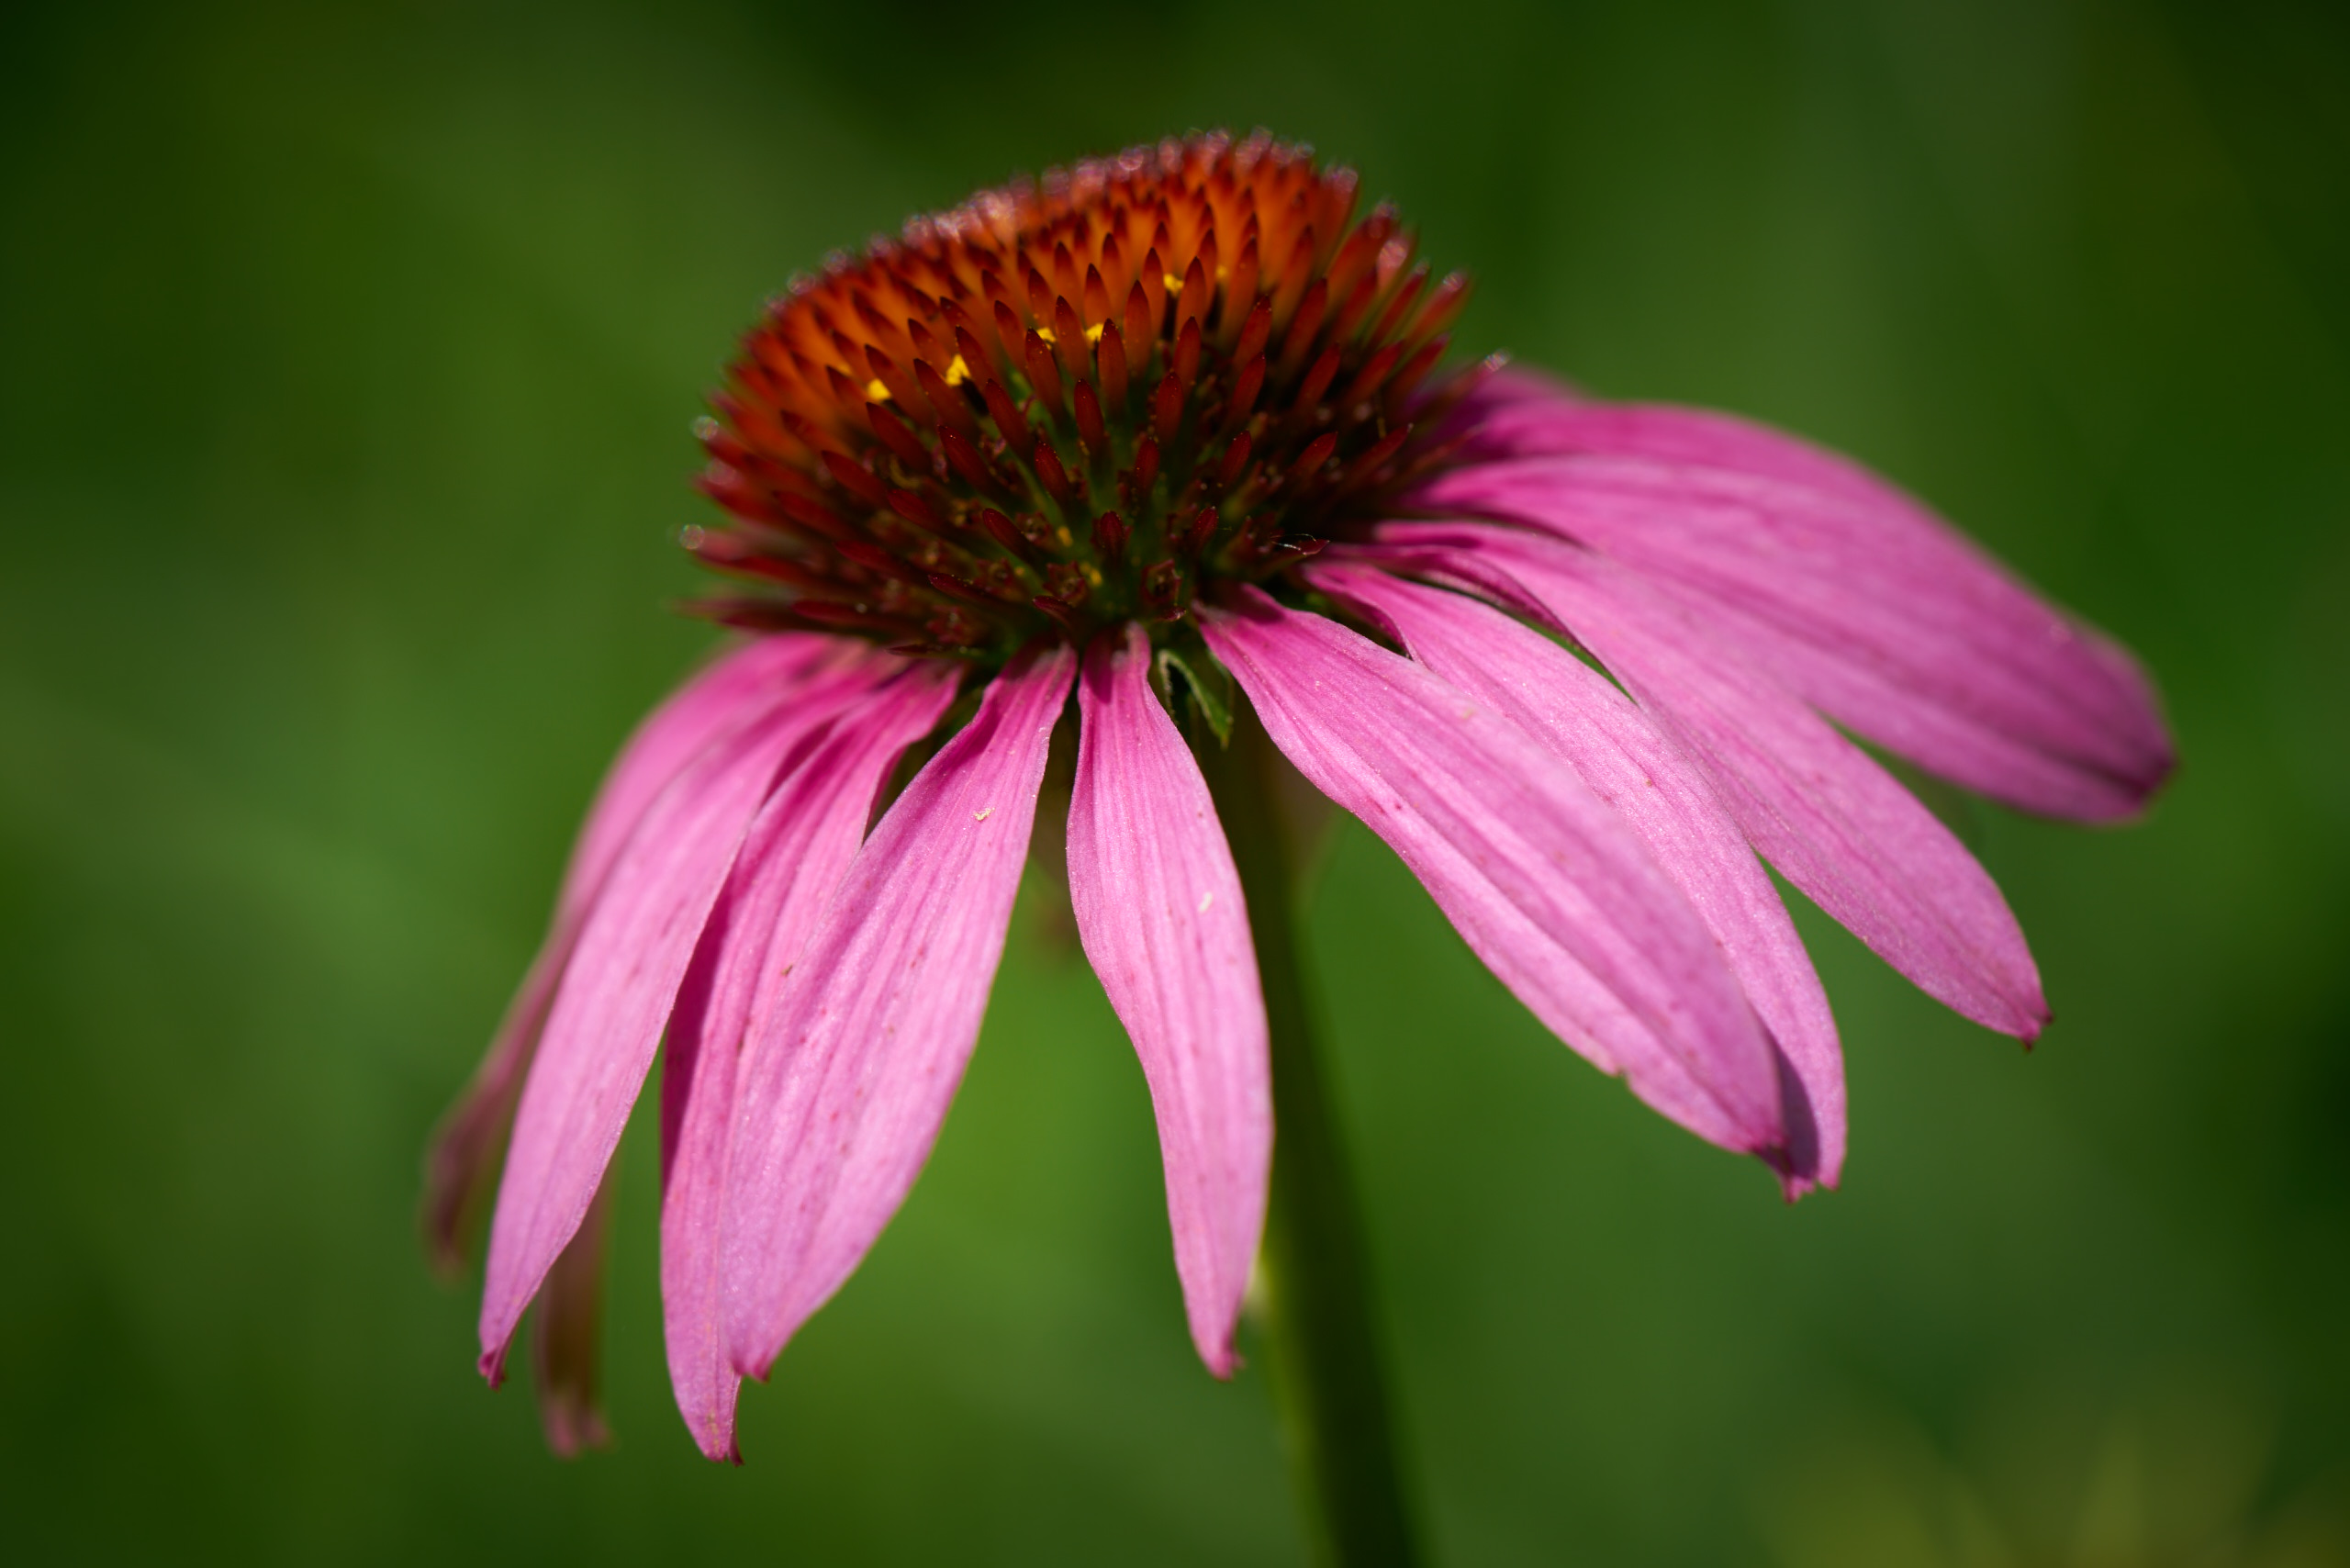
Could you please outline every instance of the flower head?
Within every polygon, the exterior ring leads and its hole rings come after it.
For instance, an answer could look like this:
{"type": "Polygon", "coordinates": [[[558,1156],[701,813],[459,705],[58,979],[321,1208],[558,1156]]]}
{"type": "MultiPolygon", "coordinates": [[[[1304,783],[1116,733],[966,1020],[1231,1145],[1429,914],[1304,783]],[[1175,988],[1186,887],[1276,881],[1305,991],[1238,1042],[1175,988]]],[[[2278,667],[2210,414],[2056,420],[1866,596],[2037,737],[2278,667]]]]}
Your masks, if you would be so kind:
{"type": "Polygon", "coordinates": [[[1757,853],[1928,992],[1987,1026],[2030,1039],[2048,1016],[2034,964],[2002,896],[1967,850],[1838,726],[2025,810],[2098,821],[2134,812],[2172,765],[2150,689],[2124,652],[2037,599],[1919,504],[1841,458],[1724,415],[1600,403],[1497,364],[1439,369],[1465,284],[1412,265],[1413,238],[1384,206],[1356,218],[1354,177],[1262,136],[1173,140],[979,196],[795,286],[751,333],[703,434],[706,488],[729,516],[683,542],[739,585],[698,608],[749,635],[658,708],[622,750],[582,830],[546,944],[432,1158],[427,1218],[452,1260],[504,1142],[480,1332],[490,1377],[534,1295],[542,1399],[558,1448],[596,1440],[593,1319],[608,1162],[662,1041],[663,1278],[669,1362],[681,1409],[705,1453],[732,1457],[735,1395],[856,1266],[924,1163],[979,1028],[1057,726],[1077,727],[1068,871],[1080,938],[1142,1061],[1160,1128],[1177,1268],[1200,1354],[1222,1376],[1263,1215],[1272,1138],[1265,1022],[1246,902],[1193,749],[1228,725],[1227,678],[1294,767],[1397,850],[1478,955],[1550,1029],[1677,1124],[1769,1163],[1792,1194],[1837,1180],[1846,1137],[1841,1055],[1826,997],[1757,853]],[[936,746],[867,831],[901,754],[936,746]]]}
{"type": "Polygon", "coordinates": [[[795,286],[748,337],[702,438],[712,458],[701,486],[733,515],[728,527],[689,532],[686,545],[709,564],[781,591],[707,600],[704,612],[744,630],[849,631],[914,652],[958,655],[990,673],[1039,635],[1082,646],[1095,632],[1129,623],[1172,625],[1225,584],[1268,580],[1322,548],[1334,530],[1389,514],[1399,490],[1440,464],[1445,446],[1422,435],[1475,384],[1475,373],[1431,379],[1468,288],[1459,274],[1434,284],[1392,208],[1355,220],[1356,178],[1260,135],[1234,146],[1220,136],[1165,143],[976,197],[795,286]]]}

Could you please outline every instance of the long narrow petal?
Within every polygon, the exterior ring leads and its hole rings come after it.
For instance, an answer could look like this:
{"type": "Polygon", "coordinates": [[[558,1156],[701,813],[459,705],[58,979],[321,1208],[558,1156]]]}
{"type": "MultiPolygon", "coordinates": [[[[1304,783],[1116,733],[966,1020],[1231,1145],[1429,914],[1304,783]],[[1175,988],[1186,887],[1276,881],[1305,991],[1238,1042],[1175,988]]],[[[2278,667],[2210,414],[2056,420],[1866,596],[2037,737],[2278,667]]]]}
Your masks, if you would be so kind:
{"type": "Polygon", "coordinates": [[[1791,1191],[1836,1182],[1846,1145],[1845,1092],[1841,1053],[1828,999],[1782,900],[1711,785],[1617,688],[1574,655],[1518,621],[1461,594],[1410,582],[1368,567],[1333,564],[1309,570],[1312,584],[1378,620],[1419,660],[1472,698],[1509,717],[1563,760],[1630,825],[1702,916],[1794,1073],[1785,1173],[1791,1191]]]}
{"type": "Polygon", "coordinates": [[[712,1459],[740,1462],[733,1428],[738,1379],[727,1357],[719,1298],[719,1223],[737,1059],[748,1029],[770,1012],[788,972],[856,852],[878,790],[903,748],[931,730],[955,694],[953,672],[934,663],[912,667],[836,723],[822,744],[774,790],[755,819],[702,935],[668,1026],[663,1076],[663,1193],[661,1271],[667,1358],[679,1409],[702,1452],[712,1459]]]}
{"type": "Polygon", "coordinates": [[[1391,844],[1478,954],[1544,1024],[1671,1119],[1727,1148],[1762,1154],[1785,1145],[1775,1055],[1702,920],[1618,818],[1576,777],[1509,721],[1422,667],[1318,615],[1285,610],[1252,589],[1237,610],[1203,616],[1206,639],[1239,681],[1272,739],[1306,778],[1391,844]]]}
{"type": "Polygon", "coordinates": [[[1751,842],[1794,883],[1929,994],[1985,1025],[2030,1040],[2049,1016],[2035,965],[2011,913],[1986,872],[1941,823],[1862,751],[1712,634],[1701,621],[1652,591],[1626,567],[1593,552],[1497,527],[1415,525],[1383,531],[1425,547],[1449,538],[1449,564],[1468,582],[1505,576],[1505,590],[1535,598],[1604,663],[1658,724],[1706,769],[1751,842]]]}
{"type": "Polygon", "coordinates": [[[1201,1356],[1219,1378],[1233,1372],[1232,1338],[1264,1220],[1272,1136],[1267,1021],[1245,904],[1232,857],[1197,762],[1149,686],[1150,644],[1138,625],[1099,640],[1087,656],[1080,687],[1081,730],[1068,834],[1069,884],[1082,945],[1141,1059],[1159,1129],[1174,1248],[1192,1337],[1201,1356]]]}
{"type": "Polygon", "coordinates": [[[1053,729],[1067,696],[1077,657],[1062,645],[1016,659],[990,687],[974,719],[923,767],[869,836],[792,969],[793,981],[744,1048],[722,1207],[723,1291],[731,1357],[738,1372],[761,1378],[791,1334],[850,1274],[904,1197],[928,1154],[973,1046],[1005,937],[1053,729]]]}
{"type": "Polygon", "coordinates": [[[654,798],[711,741],[781,700],[814,670],[853,656],[853,644],[811,634],[789,633],[760,639],[722,655],[657,707],[628,739],[598,790],[570,857],[552,925],[476,1070],[433,1135],[427,1157],[420,1221],[435,1267],[449,1275],[462,1270],[475,1217],[483,1206],[511,1124],[516,1101],[583,919],[620,849],[654,798]]]}
{"type": "Polygon", "coordinates": [[[532,1342],[535,1391],[547,1444],[558,1456],[570,1459],[585,1450],[610,1445],[599,1392],[604,1266],[612,1184],[609,1179],[600,1183],[588,1214],[550,1270],[534,1316],[532,1342]]]}
{"type": "Polygon", "coordinates": [[[797,690],[789,702],[703,748],[649,806],[588,917],[553,1007],[516,1114],[512,1143],[494,1214],[480,1325],[483,1371],[495,1383],[514,1326],[556,1256],[580,1223],[643,1079],[693,949],[753,815],[794,751],[810,744],[839,711],[870,690],[888,666],[878,661],[848,666],[797,690]]]}
{"type": "Polygon", "coordinates": [[[1719,636],[1759,658],[1803,698],[1863,734],[1964,785],[2037,812],[2097,821],[2136,812],[2173,767],[2174,752],[2145,678],[2121,648],[2049,607],[1922,506],[1855,465],[1781,434],[1721,415],[1669,408],[1610,405],[1529,395],[1494,407],[1479,441],[1513,457],[1456,469],[1415,498],[1419,507],[1510,518],[1541,526],[1634,564],[1670,591],[1696,602],[1719,636]]]}
{"type": "Polygon", "coordinates": [[[1728,414],[1670,405],[1607,402],[1589,398],[1545,375],[1513,366],[1488,379],[1472,397],[1478,451],[1493,457],[1598,455],[1636,456],[1694,468],[1719,469],[1774,477],[1863,503],[1921,510],[1919,504],[1856,463],[1792,435],[1728,414]]]}

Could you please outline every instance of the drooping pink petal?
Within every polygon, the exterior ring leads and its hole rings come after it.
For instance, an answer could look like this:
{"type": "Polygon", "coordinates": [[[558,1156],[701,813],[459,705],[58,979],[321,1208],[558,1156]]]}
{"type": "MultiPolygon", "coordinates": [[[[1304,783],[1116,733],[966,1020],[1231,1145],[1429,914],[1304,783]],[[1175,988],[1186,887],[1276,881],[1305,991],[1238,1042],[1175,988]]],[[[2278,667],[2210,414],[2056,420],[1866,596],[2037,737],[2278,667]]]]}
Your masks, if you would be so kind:
{"type": "Polygon", "coordinates": [[[1847,1139],[1841,1055],[1828,999],[1779,894],[1707,778],[1607,680],[1563,648],[1513,618],[1463,595],[1404,580],[1368,567],[1335,563],[1310,569],[1312,584],[1382,622],[1414,656],[1472,698],[1507,716],[1573,767],[1585,783],[1631,826],[1697,911],[1728,956],[1731,969],[1793,1071],[1795,1102],[1787,1106],[1786,1178],[1792,1192],[1836,1182],[1847,1139]]]}
{"type": "Polygon", "coordinates": [[[745,1047],[739,1064],[722,1223],[723,1299],[731,1358],[738,1372],[761,1378],[795,1329],[847,1278],[903,1199],[926,1159],[974,1043],[1006,935],[1053,729],[1068,693],[1077,657],[1064,644],[1018,657],[989,688],[974,718],[923,768],[868,837],[792,969],[792,980],[745,1047]]]}
{"type": "Polygon", "coordinates": [[[686,763],[720,734],[753,718],[819,667],[859,656],[853,644],[811,634],[788,633],[760,639],[723,654],[656,708],[627,740],[599,789],[568,863],[552,926],[476,1072],[429,1144],[421,1215],[428,1249],[438,1270],[452,1275],[463,1268],[474,1216],[485,1201],[513,1117],[514,1105],[583,919],[613,861],[648,804],[686,763]]]}
{"type": "Polygon", "coordinates": [[[607,1447],[610,1440],[600,1406],[599,1390],[604,1262],[610,1220],[611,1182],[602,1181],[581,1225],[555,1260],[539,1298],[532,1338],[534,1384],[546,1442],[558,1457],[572,1458],[587,1449],[607,1447]]]}
{"type": "Polygon", "coordinates": [[[1232,610],[1204,612],[1202,628],[1212,648],[1237,677],[1273,741],[1306,778],[1386,840],[1415,872],[1479,957],[1549,1027],[1668,1117],[1728,1148],[1761,1153],[1785,1147],[1776,1057],[1705,924],[1625,825],[1581,780],[1505,717],[1424,668],[1318,615],[1287,610],[1250,589],[1232,610]]]}
{"type": "Polygon", "coordinates": [[[1268,1026],[1243,896],[1230,851],[1196,760],[1149,686],[1150,645],[1141,627],[1099,638],[1086,657],[1079,689],[1081,727],[1067,844],[1070,890],[1083,947],[1136,1048],[1151,1094],[1160,1135],[1174,1249],[1192,1337],[1201,1356],[1219,1378],[1233,1372],[1232,1337],[1263,1226],[1272,1135],[1268,1026]]]}
{"type": "Polygon", "coordinates": [[[661,1271],[667,1359],[678,1406],[699,1447],[711,1459],[740,1462],[733,1428],[738,1378],[728,1359],[720,1302],[719,1224],[737,1058],[747,1032],[772,1011],[785,978],[856,852],[878,792],[901,751],[931,729],[955,695],[954,672],[937,664],[922,664],[905,671],[834,724],[829,735],[777,787],[755,819],[701,937],[669,1024],[663,1072],[663,1193],[661,1271]]]}
{"type": "Polygon", "coordinates": [[[485,1374],[497,1382],[506,1345],[525,1306],[585,1213],[650,1062],[690,956],[751,819],[787,761],[888,673],[893,662],[876,658],[833,670],[795,689],[788,701],[702,748],[648,807],[588,915],[556,996],[516,1114],[512,1142],[493,1218],[480,1326],[485,1374]]]}
{"type": "Polygon", "coordinates": [[[1383,528],[1381,532],[1401,547],[1427,550],[1464,581],[1541,604],[1618,678],[1659,727],[1701,764],[1753,846],[1794,883],[1923,990],[1967,1017],[2027,1040],[2035,1037],[2048,1015],[2035,965],[2010,911],[1986,872],[1941,823],[1867,756],[1713,634],[1706,623],[1650,588],[1631,570],[1598,553],[1496,526],[1416,524],[1383,528]]]}
{"type": "Polygon", "coordinates": [[[2044,813],[2102,821],[2135,812],[2169,773],[2175,756],[2146,679],[2123,650],[2050,607],[1920,505],[1853,465],[1794,439],[1723,415],[1672,408],[1613,405],[1528,394],[1494,403],[1479,432],[1482,446],[1511,456],[1460,467],[1426,487],[1416,507],[1520,520],[1634,563],[1663,589],[1693,603],[1722,639],[1761,661],[1789,689],[1853,729],[1972,789],[2044,813]]]}

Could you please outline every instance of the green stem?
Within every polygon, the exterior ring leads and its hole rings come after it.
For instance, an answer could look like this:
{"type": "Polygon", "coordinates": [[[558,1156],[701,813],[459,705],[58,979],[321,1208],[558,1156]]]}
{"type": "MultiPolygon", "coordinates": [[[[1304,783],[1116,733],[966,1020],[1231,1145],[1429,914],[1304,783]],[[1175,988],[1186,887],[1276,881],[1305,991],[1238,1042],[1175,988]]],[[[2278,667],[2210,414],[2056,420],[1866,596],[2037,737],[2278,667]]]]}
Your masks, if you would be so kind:
{"type": "Polygon", "coordinates": [[[1371,1294],[1370,1267],[1339,1128],[1317,1053],[1297,950],[1295,908],[1296,857],[1272,795],[1279,756],[1252,713],[1237,713],[1228,749],[1207,738],[1196,747],[1235,858],[1247,903],[1269,1019],[1276,1135],[1269,1219],[1260,1266],[1261,1323],[1293,1472],[1317,1562],[1346,1568],[1408,1564],[1419,1561],[1405,1506],[1371,1294]]]}

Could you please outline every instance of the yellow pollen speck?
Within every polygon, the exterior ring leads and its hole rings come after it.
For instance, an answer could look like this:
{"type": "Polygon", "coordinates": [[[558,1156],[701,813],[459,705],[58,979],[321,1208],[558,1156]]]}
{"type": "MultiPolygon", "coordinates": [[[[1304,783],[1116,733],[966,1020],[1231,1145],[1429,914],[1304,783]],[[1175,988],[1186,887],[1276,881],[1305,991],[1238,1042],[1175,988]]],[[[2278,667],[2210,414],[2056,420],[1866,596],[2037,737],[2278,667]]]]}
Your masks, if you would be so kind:
{"type": "Polygon", "coordinates": [[[870,400],[878,402],[886,402],[890,400],[891,395],[885,383],[878,377],[869,382],[865,389],[867,397],[870,400]]]}
{"type": "Polygon", "coordinates": [[[1057,337],[1053,328],[1040,323],[1034,329],[1039,338],[1049,346],[1057,346],[1057,337]]]}
{"type": "Polygon", "coordinates": [[[992,807],[980,809],[974,813],[974,822],[983,822],[991,814],[992,807]]]}
{"type": "Polygon", "coordinates": [[[956,386],[971,378],[971,374],[962,356],[957,353],[950,361],[944,376],[945,383],[951,387],[956,386]]]}
{"type": "Polygon", "coordinates": [[[1163,274],[1163,283],[1169,293],[1180,293],[1183,281],[1181,277],[1171,273],[1163,274]]]}
{"type": "Polygon", "coordinates": [[[1081,570],[1091,585],[1096,588],[1101,587],[1105,579],[1096,565],[1091,562],[1081,563],[1081,570]]]}
{"type": "Polygon", "coordinates": [[[1085,329],[1085,337],[1089,343],[1098,343],[1107,323],[1106,322],[1094,324],[1085,329]]]}
{"type": "Polygon", "coordinates": [[[1210,890],[1203,894],[1197,907],[1197,913],[1201,914],[1207,913],[1213,902],[1214,895],[1214,890],[1210,890]]]}

